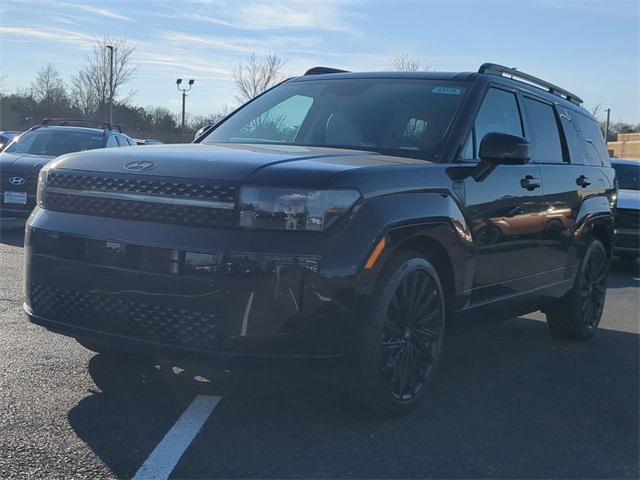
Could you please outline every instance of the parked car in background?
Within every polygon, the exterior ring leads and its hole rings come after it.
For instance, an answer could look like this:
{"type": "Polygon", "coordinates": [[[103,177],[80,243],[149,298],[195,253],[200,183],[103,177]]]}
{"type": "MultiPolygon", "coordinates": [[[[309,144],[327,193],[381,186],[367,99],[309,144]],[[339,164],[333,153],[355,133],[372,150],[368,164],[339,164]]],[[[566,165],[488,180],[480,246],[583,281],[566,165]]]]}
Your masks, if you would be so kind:
{"type": "Polygon", "coordinates": [[[191,356],[226,360],[233,356],[344,358],[347,363],[344,385],[375,413],[397,413],[414,407],[425,395],[441,355],[446,323],[451,316],[508,318],[538,310],[545,312],[551,332],[560,338],[587,339],[594,334],[602,316],[613,233],[614,174],[599,125],[575,94],[520,71],[487,63],[476,72],[388,72],[352,73],[319,67],[284,82],[251,101],[203,134],[195,143],[132,149],[127,152],[92,151],[67,155],[46,166],[40,177],[38,205],[26,228],[25,310],[32,322],[73,337],[88,348],[108,355],[191,356]],[[481,229],[499,222],[499,235],[484,245],[481,229]]]}
{"type": "Polygon", "coordinates": [[[0,152],[17,136],[21,133],[20,132],[14,131],[0,131],[0,152]]]}
{"type": "Polygon", "coordinates": [[[34,126],[20,136],[0,153],[0,220],[11,218],[27,218],[36,203],[36,194],[37,182],[40,169],[53,158],[67,153],[104,148],[136,145],[135,141],[121,132],[119,126],[106,124],[99,127],[87,127],[82,125],[97,124],[93,122],[63,119],[45,119],[42,124],[34,126]]]}
{"type": "Polygon", "coordinates": [[[615,240],[614,254],[619,256],[640,257],[640,161],[634,160],[612,159],[612,165],[616,173],[616,178],[618,186],[618,193],[617,206],[615,214],[615,240]]]}

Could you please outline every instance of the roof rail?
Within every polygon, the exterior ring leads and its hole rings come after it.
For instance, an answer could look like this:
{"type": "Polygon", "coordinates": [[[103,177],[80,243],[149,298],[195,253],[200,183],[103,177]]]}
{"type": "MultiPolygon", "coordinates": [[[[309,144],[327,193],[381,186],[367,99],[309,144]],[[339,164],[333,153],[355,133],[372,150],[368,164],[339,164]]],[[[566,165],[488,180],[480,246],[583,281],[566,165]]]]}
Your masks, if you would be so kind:
{"type": "Polygon", "coordinates": [[[64,118],[44,118],[41,125],[46,126],[83,126],[96,128],[100,128],[104,130],[116,130],[122,133],[122,129],[120,125],[104,122],[101,123],[95,120],[64,118]]]}
{"type": "Polygon", "coordinates": [[[350,73],[346,70],[339,69],[328,67],[317,66],[310,69],[305,72],[304,76],[311,75],[329,74],[334,73],[350,73]]]}
{"type": "Polygon", "coordinates": [[[581,105],[583,101],[580,97],[568,91],[546,81],[513,68],[491,63],[485,63],[480,66],[478,73],[483,74],[487,74],[501,76],[506,76],[509,78],[522,81],[529,84],[536,86],[545,90],[552,94],[559,96],[577,105],[581,105]]]}

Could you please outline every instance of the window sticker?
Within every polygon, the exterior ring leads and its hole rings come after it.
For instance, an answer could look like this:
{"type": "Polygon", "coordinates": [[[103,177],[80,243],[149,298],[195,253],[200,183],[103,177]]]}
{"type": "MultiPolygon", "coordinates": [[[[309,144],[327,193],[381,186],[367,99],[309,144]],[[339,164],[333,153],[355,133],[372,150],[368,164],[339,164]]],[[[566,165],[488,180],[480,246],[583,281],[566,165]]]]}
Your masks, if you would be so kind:
{"type": "Polygon", "coordinates": [[[432,93],[440,94],[453,95],[459,95],[463,92],[460,88],[452,87],[435,87],[432,89],[432,93]]]}

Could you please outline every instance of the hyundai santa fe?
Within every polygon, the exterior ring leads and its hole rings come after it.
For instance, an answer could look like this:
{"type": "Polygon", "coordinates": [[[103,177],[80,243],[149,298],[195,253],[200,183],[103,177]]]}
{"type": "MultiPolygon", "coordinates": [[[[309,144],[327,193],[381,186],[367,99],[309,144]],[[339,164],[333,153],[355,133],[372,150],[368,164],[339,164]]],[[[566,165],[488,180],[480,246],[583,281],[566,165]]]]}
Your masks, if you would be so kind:
{"type": "Polygon", "coordinates": [[[207,130],[192,144],[89,151],[62,156],[40,171],[37,206],[28,221],[26,235],[26,312],[32,322],[74,338],[93,351],[114,354],[125,352],[152,356],[227,358],[236,356],[344,358],[350,390],[372,411],[387,414],[409,410],[423,398],[441,356],[446,323],[455,318],[510,317],[542,309],[553,335],[573,339],[591,338],[603,313],[616,196],[614,175],[599,126],[575,94],[519,70],[486,63],[475,73],[353,73],[319,67],[270,89],[207,130]]]}

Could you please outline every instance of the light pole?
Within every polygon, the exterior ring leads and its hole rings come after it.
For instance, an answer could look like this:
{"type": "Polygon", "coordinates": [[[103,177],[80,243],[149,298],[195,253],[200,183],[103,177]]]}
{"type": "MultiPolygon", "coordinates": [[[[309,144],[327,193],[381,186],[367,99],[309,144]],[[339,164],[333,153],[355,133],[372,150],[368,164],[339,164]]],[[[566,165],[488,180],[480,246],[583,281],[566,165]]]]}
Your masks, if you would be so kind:
{"type": "Polygon", "coordinates": [[[113,122],[113,68],[114,48],[111,44],[106,46],[110,53],[110,71],[109,84],[110,88],[109,93],[109,123],[112,124],[113,122]]]}
{"type": "Polygon", "coordinates": [[[610,113],[611,109],[609,108],[606,109],[607,117],[606,115],[605,132],[605,143],[609,142],[608,141],[608,137],[610,121],[610,113]]]}
{"type": "Polygon", "coordinates": [[[182,78],[177,78],[176,83],[178,90],[182,92],[182,111],[181,128],[184,133],[185,126],[185,108],[186,96],[187,96],[186,92],[190,90],[194,83],[194,79],[188,80],[188,88],[181,88],[182,78]]]}

